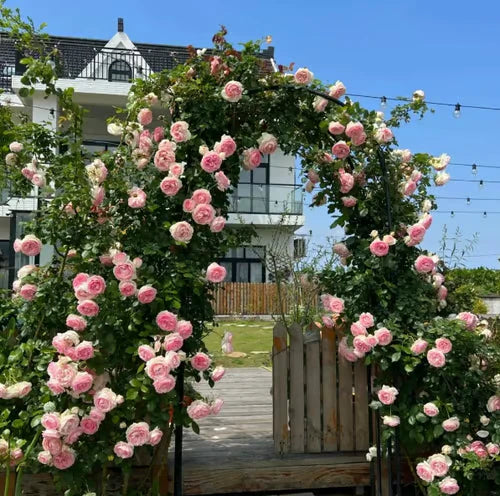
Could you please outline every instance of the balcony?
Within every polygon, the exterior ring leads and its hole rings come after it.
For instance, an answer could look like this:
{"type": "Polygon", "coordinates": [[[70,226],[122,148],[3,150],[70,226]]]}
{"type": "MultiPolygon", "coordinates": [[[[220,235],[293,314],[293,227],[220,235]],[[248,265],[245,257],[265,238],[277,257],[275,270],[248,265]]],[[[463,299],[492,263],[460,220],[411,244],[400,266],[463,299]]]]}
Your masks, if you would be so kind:
{"type": "Polygon", "coordinates": [[[240,183],[234,191],[231,200],[230,212],[240,214],[303,215],[303,192],[301,186],[286,184],[251,184],[240,183]]]}

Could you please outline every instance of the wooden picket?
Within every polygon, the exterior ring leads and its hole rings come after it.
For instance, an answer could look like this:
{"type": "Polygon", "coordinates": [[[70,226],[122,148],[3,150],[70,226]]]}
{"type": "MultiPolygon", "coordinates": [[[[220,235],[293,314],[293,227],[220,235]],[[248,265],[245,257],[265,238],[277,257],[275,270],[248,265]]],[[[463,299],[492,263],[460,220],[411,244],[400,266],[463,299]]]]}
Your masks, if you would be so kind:
{"type": "Polygon", "coordinates": [[[281,290],[281,298],[278,298],[278,289],[276,283],[235,283],[229,282],[218,285],[213,294],[213,308],[216,315],[278,315],[288,312],[288,305],[285,285],[281,290]]]}
{"type": "Polygon", "coordinates": [[[273,353],[273,381],[274,439],[275,449],[281,453],[288,451],[295,453],[340,452],[366,452],[369,447],[369,429],[370,415],[368,406],[369,400],[368,378],[367,369],[361,362],[352,364],[337,354],[337,348],[340,337],[335,330],[311,326],[305,333],[299,324],[293,324],[287,329],[281,324],[276,324],[273,333],[274,340],[273,353]]]}

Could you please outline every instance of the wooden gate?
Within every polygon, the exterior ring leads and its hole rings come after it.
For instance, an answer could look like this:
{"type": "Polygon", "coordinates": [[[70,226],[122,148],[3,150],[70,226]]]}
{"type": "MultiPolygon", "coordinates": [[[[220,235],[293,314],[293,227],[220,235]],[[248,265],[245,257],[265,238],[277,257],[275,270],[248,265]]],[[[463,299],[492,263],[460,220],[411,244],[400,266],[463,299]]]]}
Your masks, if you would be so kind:
{"type": "Polygon", "coordinates": [[[279,453],[366,452],[369,447],[369,399],[367,367],[362,362],[351,363],[337,355],[338,339],[335,329],[312,327],[304,333],[301,325],[293,324],[288,329],[282,324],[277,324],[273,331],[273,432],[275,451],[279,453]]]}

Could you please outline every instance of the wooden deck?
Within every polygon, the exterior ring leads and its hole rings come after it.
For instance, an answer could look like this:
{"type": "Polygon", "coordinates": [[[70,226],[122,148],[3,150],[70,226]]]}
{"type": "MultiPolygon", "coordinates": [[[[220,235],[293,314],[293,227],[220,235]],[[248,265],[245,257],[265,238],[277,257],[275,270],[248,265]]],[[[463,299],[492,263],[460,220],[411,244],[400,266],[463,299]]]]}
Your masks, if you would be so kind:
{"type": "Polygon", "coordinates": [[[206,384],[197,386],[200,392],[209,397],[223,397],[225,404],[220,414],[200,421],[201,435],[186,431],[184,442],[184,489],[186,495],[235,494],[252,492],[271,493],[277,491],[310,490],[323,488],[369,486],[369,465],[364,459],[364,453],[340,454],[275,454],[273,440],[272,399],[271,392],[272,374],[269,370],[254,368],[228,369],[225,377],[211,390],[206,384]]]}

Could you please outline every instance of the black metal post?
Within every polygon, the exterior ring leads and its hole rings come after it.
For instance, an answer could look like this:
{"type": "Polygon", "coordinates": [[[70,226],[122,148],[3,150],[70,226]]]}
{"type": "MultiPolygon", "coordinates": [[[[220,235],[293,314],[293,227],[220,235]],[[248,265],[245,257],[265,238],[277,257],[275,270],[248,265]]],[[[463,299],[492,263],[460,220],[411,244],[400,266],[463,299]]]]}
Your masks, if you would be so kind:
{"type": "Polygon", "coordinates": [[[388,460],[387,464],[388,472],[388,486],[389,496],[393,496],[392,465],[392,439],[389,438],[387,442],[387,460],[388,460]]]}
{"type": "MultiPolygon", "coordinates": [[[[175,429],[175,440],[174,463],[174,496],[182,496],[183,492],[183,473],[182,460],[183,452],[182,454],[183,446],[183,424],[178,424],[175,429]]],[[[181,361],[178,372],[176,383],[176,391],[179,404],[180,405],[184,402],[184,370],[185,364],[181,361]]]]}
{"type": "Polygon", "coordinates": [[[400,444],[399,431],[399,427],[396,427],[395,436],[395,451],[396,473],[396,495],[401,496],[401,461],[400,444]]]}
{"type": "Polygon", "coordinates": [[[378,485],[377,496],[382,496],[382,458],[381,439],[381,435],[380,416],[377,411],[375,415],[376,421],[376,436],[377,440],[376,444],[377,458],[377,471],[378,485]]]}

